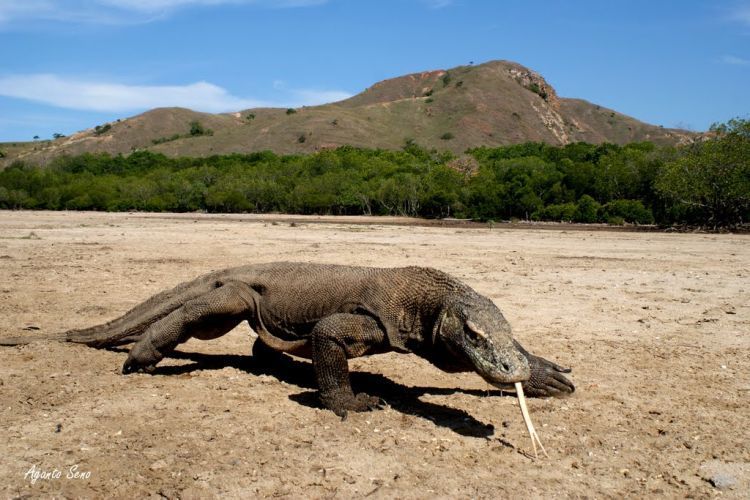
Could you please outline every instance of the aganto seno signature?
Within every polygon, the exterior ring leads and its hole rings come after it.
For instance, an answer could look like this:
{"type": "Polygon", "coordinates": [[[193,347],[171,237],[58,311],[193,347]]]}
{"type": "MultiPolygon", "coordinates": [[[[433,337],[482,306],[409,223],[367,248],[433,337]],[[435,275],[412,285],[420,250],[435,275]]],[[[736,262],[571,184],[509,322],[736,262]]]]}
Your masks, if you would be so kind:
{"type": "Polygon", "coordinates": [[[24,479],[30,480],[31,484],[35,484],[37,480],[58,480],[63,478],[67,480],[85,480],[91,478],[91,471],[82,471],[77,463],[71,466],[65,471],[55,468],[50,470],[46,470],[41,467],[37,467],[36,463],[32,465],[24,475],[24,479]]]}

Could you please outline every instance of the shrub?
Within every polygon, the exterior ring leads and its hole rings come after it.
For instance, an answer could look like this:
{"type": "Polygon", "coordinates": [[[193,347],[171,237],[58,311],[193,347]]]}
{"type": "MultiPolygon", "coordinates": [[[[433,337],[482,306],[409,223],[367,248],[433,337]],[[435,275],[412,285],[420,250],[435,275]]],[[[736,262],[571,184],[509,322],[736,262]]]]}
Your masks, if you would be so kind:
{"type": "Polygon", "coordinates": [[[441,140],[450,140],[454,138],[454,136],[451,132],[447,132],[443,134],[440,137],[441,140]]]}
{"type": "Polygon", "coordinates": [[[540,210],[535,212],[532,215],[532,219],[537,220],[562,221],[569,222],[573,221],[577,210],[577,205],[574,203],[566,203],[562,204],[555,204],[549,205],[540,210]]]}
{"type": "Polygon", "coordinates": [[[601,205],[589,195],[584,195],[579,199],[573,220],[577,222],[589,223],[598,222],[598,213],[601,208],[601,205]]]}
{"type": "Polygon", "coordinates": [[[296,110],[292,108],[288,108],[286,111],[287,116],[288,115],[295,114],[297,112],[296,110]]]}
{"type": "Polygon", "coordinates": [[[183,137],[179,134],[173,134],[172,136],[168,137],[163,137],[151,140],[152,144],[156,145],[160,144],[177,140],[183,137]]]}
{"type": "Polygon", "coordinates": [[[95,135],[99,136],[111,130],[111,124],[107,123],[107,124],[95,126],[94,131],[95,135]]]}
{"type": "Polygon", "coordinates": [[[615,200],[606,204],[601,208],[602,216],[609,224],[611,220],[621,218],[623,221],[640,224],[651,224],[655,221],[651,210],[645,207],[641,201],[637,200],[626,200],[622,199],[615,200]]]}
{"type": "Polygon", "coordinates": [[[206,130],[201,123],[202,122],[190,122],[190,134],[194,137],[198,135],[204,135],[206,134],[206,130]]]}
{"type": "Polygon", "coordinates": [[[529,90],[540,96],[542,99],[546,100],[548,96],[546,92],[542,90],[540,86],[535,82],[534,82],[529,85],[528,90],[529,90]]]}

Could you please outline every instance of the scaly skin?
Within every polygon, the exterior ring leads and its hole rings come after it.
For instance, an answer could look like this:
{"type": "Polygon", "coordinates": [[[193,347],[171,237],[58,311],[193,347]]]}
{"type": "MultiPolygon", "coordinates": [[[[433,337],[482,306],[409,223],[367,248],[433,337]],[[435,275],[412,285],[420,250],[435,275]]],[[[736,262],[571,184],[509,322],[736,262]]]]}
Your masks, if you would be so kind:
{"type": "MultiPolygon", "coordinates": [[[[206,340],[222,336],[246,319],[259,336],[259,341],[274,350],[312,358],[323,404],[343,418],[349,411],[365,411],[383,406],[381,401],[366,394],[353,394],[350,384],[347,359],[391,351],[415,353],[447,371],[475,371],[491,384],[505,387],[521,381],[528,396],[559,396],[574,392],[574,385],[562,374],[571,371],[528,352],[512,338],[510,326],[494,303],[449,275],[435,269],[414,267],[389,269],[283,262],[239,267],[213,272],[156,295],[115,320],[83,330],[71,330],[56,339],[100,347],[135,342],[123,367],[123,374],[139,371],[152,372],[159,361],[179,344],[193,337],[206,340]]],[[[13,344],[15,339],[6,339],[1,345],[13,344]]]]}

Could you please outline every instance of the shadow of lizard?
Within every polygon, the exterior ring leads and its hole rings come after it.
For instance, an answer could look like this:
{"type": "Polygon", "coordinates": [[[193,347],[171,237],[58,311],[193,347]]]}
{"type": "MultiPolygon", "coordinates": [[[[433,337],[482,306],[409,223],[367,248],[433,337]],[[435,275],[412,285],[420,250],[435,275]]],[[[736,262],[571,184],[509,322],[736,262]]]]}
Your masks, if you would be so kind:
{"type": "MultiPolygon", "coordinates": [[[[416,416],[431,421],[437,426],[447,428],[463,436],[482,438],[488,438],[494,434],[494,425],[481,422],[465,411],[440,404],[419,399],[422,395],[448,395],[456,393],[462,393],[474,396],[516,396],[499,390],[485,390],[420,386],[412,387],[398,383],[378,373],[364,372],[351,372],[351,383],[358,390],[380,397],[388,403],[392,409],[401,413],[416,416]]],[[[213,354],[189,352],[174,350],[167,356],[174,359],[193,361],[187,364],[158,366],[152,374],[170,376],[184,374],[202,370],[218,370],[229,367],[237,369],[252,375],[268,375],[288,384],[307,390],[288,397],[302,406],[324,409],[318,394],[312,363],[306,360],[298,359],[283,353],[274,353],[273,359],[233,354],[213,354]]],[[[122,352],[126,349],[115,347],[107,349],[116,352],[122,352]]]]}

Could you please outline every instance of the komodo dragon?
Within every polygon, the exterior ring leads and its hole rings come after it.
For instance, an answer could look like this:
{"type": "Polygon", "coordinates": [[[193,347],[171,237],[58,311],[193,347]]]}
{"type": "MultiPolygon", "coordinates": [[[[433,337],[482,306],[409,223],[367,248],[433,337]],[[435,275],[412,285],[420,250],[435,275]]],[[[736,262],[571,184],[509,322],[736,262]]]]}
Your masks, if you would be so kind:
{"type": "MultiPolygon", "coordinates": [[[[105,347],[134,342],[122,369],[123,374],[141,371],[152,372],[158,362],[178,345],[193,337],[205,340],[221,337],[246,319],[263,344],[271,349],[312,359],[323,405],[344,418],[349,411],[364,411],[381,407],[382,400],[363,393],[354,395],[350,384],[347,359],[390,351],[417,354],[447,372],[475,371],[489,383],[501,388],[513,388],[514,383],[521,382],[524,391],[533,396],[560,396],[574,391],[574,386],[563,374],[571,370],[527,352],[511,335],[511,328],[496,305],[450,275],[435,269],[418,267],[376,268],[282,262],[237,267],[209,273],[156,295],[111,322],[80,330],[71,330],[53,338],[58,340],[105,347]]],[[[29,339],[0,339],[0,346],[28,343],[29,339]]]]}

